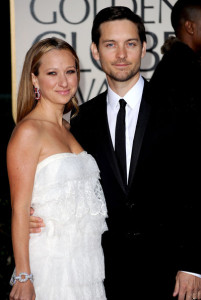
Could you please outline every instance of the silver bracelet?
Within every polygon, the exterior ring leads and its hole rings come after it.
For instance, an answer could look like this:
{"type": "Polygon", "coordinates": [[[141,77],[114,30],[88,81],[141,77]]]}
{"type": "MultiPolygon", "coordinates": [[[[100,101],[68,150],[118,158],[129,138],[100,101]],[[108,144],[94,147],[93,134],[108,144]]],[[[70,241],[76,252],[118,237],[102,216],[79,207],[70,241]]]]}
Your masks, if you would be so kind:
{"type": "Polygon", "coordinates": [[[23,282],[25,282],[29,280],[32,282],[33,285],[34,277],[33,279],[33,274],[28,274],[24,272],[20,273],[17,277],[16,274],[16,272],[15,269],[10,280],[10,285],[13,286],[16,282],[17,280],[22,283],[23,282]]]}

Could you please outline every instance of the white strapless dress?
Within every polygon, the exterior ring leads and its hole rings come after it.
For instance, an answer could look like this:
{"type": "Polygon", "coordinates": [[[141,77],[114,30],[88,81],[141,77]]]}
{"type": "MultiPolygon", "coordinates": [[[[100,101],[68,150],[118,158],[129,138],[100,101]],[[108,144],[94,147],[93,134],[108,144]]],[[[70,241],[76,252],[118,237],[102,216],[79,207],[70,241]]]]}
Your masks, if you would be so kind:
{"type": "Polygon", "coordinates": [[[106,299],[103,282],[104,278],[104,258],[101,243],[101,235],[107,228],[106,222],[107,212],[104,196],[99,180],[99,170],[95,161],[92,156],[83,151],[79,154],[65,153],[61,153],[52,155],[40,162],[37,167],[35,178],[32,201],[32,206],[35,210],[34,215],[39,216],[43,219],[46,225],[39,234],[32,234],[30,240],[29,246],[31,271],[34,276],[34,284],[37,300],[101,300],[106,299]]]}

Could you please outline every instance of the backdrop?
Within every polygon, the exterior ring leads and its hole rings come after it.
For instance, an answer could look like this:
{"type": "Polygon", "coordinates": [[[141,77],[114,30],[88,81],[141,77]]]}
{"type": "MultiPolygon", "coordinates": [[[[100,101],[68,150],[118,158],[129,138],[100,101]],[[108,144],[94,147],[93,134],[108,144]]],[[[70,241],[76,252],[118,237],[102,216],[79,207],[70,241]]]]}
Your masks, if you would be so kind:
{"type": "Polygon", "coordinates": [[[93,60],[90,52],[91,36],[91,29],[93,20],[98,11],[107,6],[116,6],[120,5],[129,7],[133,11],[142,17],[145,23],[147,39],[147,53],[142,62],[141,72],[144,77],[149,80],[155,68],[161,57],[160,49],[164,41],[169,35],[174,33],[171,25],[170,18],[171,8],[177,0],[10,0],[11,30],[12,73],[12,109],[14,120],[16,115],[16,98],[19,80],[25,55],[27,51],[33,43],[43,38],[55,36],[64,39],[74,47],[80,59],[81,71],[81,79],[77,97],[80,103],[90,99],[106,89],[106,82],[104,74],[97,63],[93,60]]]}

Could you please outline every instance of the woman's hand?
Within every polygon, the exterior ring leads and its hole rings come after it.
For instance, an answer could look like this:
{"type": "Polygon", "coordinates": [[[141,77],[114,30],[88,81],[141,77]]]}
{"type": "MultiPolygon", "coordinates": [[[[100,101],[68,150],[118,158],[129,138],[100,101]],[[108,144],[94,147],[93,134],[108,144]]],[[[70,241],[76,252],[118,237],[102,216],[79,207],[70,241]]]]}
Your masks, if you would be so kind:
{"type": "Polygon", "coordinates": [[[10,294],[10,300],[35,300],[36,298],[34,287],[30,280],[27,281],[22,283],[18,281],[14,284],[10,294]]]}

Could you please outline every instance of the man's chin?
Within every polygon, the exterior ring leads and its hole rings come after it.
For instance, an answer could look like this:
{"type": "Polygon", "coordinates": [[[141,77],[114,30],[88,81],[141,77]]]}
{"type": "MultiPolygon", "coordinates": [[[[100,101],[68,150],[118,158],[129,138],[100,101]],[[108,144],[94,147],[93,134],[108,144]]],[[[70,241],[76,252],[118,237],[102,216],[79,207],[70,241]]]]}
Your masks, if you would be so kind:
{"type": "Polygon", "coordinates": [[[114,80],[118,82],[125,82],[129,80],[136,75],[132,73],[133,74],[120,74],[110,75],[110,77],[114,80]]]}

